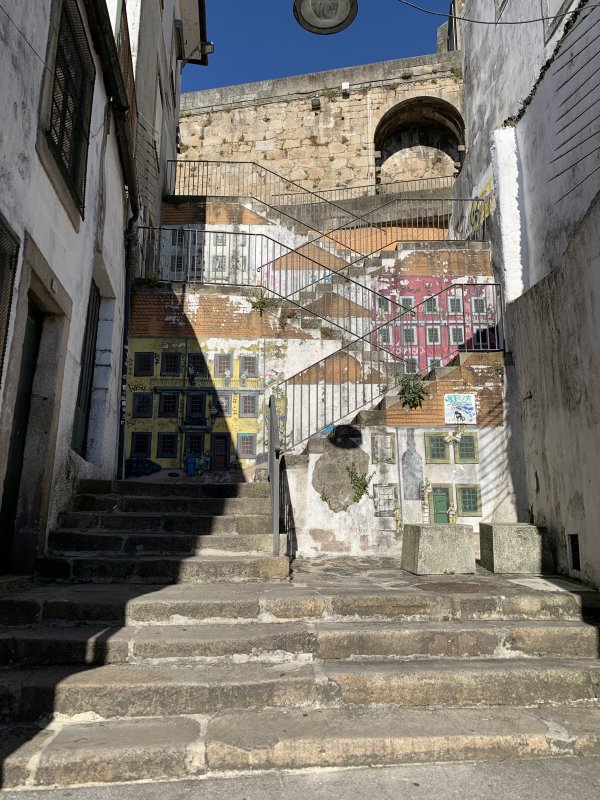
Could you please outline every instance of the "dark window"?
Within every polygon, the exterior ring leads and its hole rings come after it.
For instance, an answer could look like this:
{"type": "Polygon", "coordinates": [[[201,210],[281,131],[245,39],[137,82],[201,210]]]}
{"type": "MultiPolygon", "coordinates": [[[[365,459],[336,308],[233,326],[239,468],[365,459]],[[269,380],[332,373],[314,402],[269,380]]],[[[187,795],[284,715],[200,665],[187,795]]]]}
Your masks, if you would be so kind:
{"type": "Polygon", "coordinates": [[[238,456],[241,458],[254,458],[256,455],[256,434],[238,434],[238,456]]]}
{"type": "Polygon", "coordinates": [[[450,459],[449,454],[449,446],[445,439],[443,434],[425,434],[426,454],[426,461],[429,463],[449,463],[450,459]]]}
{"type": "Polygon", "coordinates": [[[475,485],[471,486],[457,486],[458,506],[458,512],[459,516],[481,516],[481,499],[479,486],[475,485]]]}
{"type": "Polygon", "coordinates": [[[231,377],[232,371],[232,356],[229,354],[217,354],[214,358],[214,372],[216,377],[231,377]]]}
{"type": "Polygon", "coordinates": [[[151,450],[152,434],[149,432],[134,432],[132,434],[130,458],[149,458],[151,454],[151,450]]]}
{"type": "Polygon", "coordinates": [[[7,341],[8,329],[12,300],[14,279],[17,262],[19,243],[0,216],[0,379],[2,374],[7,341]]]}
{"type": "Polygon", "coordinates": [[[240,359],[240,373],[248,377],[258,377],[258,360],[256,356],[242,355],[240,359]]]}
{"type": "Polygon", "coordinates": [[[455,443],[455,459],[456,463],[477,463],[479,459],[477,439],[476,434],[464,434],[459,442],[455,443]]]}
{"type": "Polygon", "coordinates": [[[404,358],[404,372],[407,374],[414,374],[418,372],[418,367],[417,358],[404,358]]]}
{"type": "Polygon", "coordinates": [[[99,291],[96,285],[92,280],[88,304],[86,325],[84,335],[81,357],[81,362],[78,392],[76,403],[73,429],[72,446],[75,451],[85,458],[87,446],[87,437],[90,413],[94,369],[100,304],[101,300],[99,291]]]}
{"type": "Polygon", "coordinates": [[[178,433],[172,433],[158,432],[157,453],[157,458],[177,458],[178,450],[178,433]]]}
{"type": "Polygon", "coordinates": [[[424,307],[425,313],[430,314],[437,313],[438,309],[438,297],[431,297],[426,299],[424,303],[424,307]]]}
{"type": "Polygon", "coordinates": [[[172,246],[182,246],[184,243],[184,229],[172,229],[172,246]]]}
{"type": "Polygon", "coordinates": [[[179,393],[160,393],[159,410],[159,417],[177,417],[179,408],[179,393]]]}
{"type": "Polygon", "coordinates": [[[186,435],[186,453],[192,453],[198,457],[202,457],[204,453],[204,434],[202,433],[191,432],[186,435]]]}
{"type": "Polygon", "coordinates": [[[95,68],[77,2],[73,0],[63,0],[54,69],[49,128],[47,132],[48,143],[83,218],[84,214],[88,147],[95,77],[95,68]]]}
{"type": "Polygon", "coordinates": [[[258,413],[258,396],[255,394],[240,394],[240,417],[257,417],[258,413]]]}
{"type": "Polygon", "coordinates": [[[140,418],[151,418],[153,411],[153,397],[152,393],[134,393],[132,400],[132,416],[140,418]]]}
{"type": "Polygon", "coordinates": [[[188,374],[190,377],[195,376],[205,376],[209,373],[203,353],[190,353],[188,356],[188,374]]]}
{"type": "Polygon", "coordinates": [[[154,370],[155,354],[148,352],[136,352],[134,356],[134,376],[142,377],[145,376],[154,376],[154,370]]]}
{"type": "Polygon", "coordinates": [[[176,377],[180,376],[181,370],[181,355],[178,353],[162,353],[161,370],[161,376],[172,376],[176,377]]]}
{"type": "Polygon", "coordinates": [[[203,393],[189,393],[187,396],[187,416],[189,419],[204,420],[206,416],[206,395],[203,393]]]}
{"type": "Polygon", "coordinates": [[[230,392],[221,392],[214,395],[215,401],[215,407],[219,415],[226,416],[231,416],[232,400],[232,396],[230,392]]]}

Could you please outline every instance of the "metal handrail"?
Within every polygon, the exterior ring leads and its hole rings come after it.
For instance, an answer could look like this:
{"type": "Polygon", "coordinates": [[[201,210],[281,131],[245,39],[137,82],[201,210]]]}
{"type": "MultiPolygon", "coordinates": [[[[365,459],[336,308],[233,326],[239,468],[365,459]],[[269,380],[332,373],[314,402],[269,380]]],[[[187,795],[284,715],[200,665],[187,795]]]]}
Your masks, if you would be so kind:
{"type": "Polygon", "coordinates": [[[273,544],[273,556],[279,556],[280,552],[280,460],[281,452],[279,434],[279,427],[276,406],[272,396],[269,398],[268,447],[268,455],[269,473],[268,477],[270,484],[273,544]]]}
{"type": "Polygon", "coordinates": [[[286,418],[286,449],[293,447],[371,404],[396,385],[406,373],[426,374],[434,366],[442,366],[460,352],[485,352],[502,350],[504,342],[501,293],[499,284],[461,284],[448,286],[397,317],[382,323],[354,341],[281,382],[273,390],[280,407],[280,415],[286,418]],[[454,301],[454,306],[447,302],[443,312],[441,299],[445,296],[454,301]]]}
{"type": "MultiPolygon", "coordinates": [[[[321,197],[335,196],[338,202],[363,197],[382,195],[388,193],[395,193],[429,191],[444,188],[451,188],[457,180],[454,176],[438,176],[440,177],[420,178],[367,184],[349,187],[335,187],[327,189],[320,189],[315,194],[321,197]]],[[[294,200],[298,195],[293,193],[282,195],[293,204],[294,200]]]]}

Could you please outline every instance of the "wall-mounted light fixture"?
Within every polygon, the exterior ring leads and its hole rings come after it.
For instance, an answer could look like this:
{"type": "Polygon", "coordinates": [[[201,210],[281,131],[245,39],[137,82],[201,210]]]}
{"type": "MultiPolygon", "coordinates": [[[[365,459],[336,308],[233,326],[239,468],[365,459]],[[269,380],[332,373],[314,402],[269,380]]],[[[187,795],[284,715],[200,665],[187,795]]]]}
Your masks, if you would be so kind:
{"type": "Polygon", "coordinates": [[[317,34],[330,34],[342,31],[354,21],[358,11],[358,0],[294,0],[293,11],[295,18],[302,27],[308,31],[317,34]]]}
{"type": "Polygon", "coordinates": [[[209,55],[213,54],[215,50],[215,46],[213,42],[206,41],[208,42],[200,42],[200,49],[201,55],[209,55]]]}
{"type": "Polygon", "coordinates": [[[341,87],[342,97],[347,98],[350,96],[350,83],[348,82],[342,82],[341,87]]]}
{"type": "Polygon", "coordinates": [[[314,112],[319,111],[321,108],[321,103],[320,98],[316,97],[311,99],[311,107],[314,112]]]}

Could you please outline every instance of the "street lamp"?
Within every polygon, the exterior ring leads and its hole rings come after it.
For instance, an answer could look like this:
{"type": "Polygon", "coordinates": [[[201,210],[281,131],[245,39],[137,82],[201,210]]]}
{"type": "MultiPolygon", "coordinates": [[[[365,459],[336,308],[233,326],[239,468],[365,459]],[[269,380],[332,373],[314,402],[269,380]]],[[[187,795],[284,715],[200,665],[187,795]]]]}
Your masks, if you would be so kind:
{"type": "Polygon", "coordinates": [[[310,32],[318,34],[332,34],[343,30],[353,22],[358,12],[358,0],[295,0],[293,9],[295,18],[301,26],[310,32]]]}

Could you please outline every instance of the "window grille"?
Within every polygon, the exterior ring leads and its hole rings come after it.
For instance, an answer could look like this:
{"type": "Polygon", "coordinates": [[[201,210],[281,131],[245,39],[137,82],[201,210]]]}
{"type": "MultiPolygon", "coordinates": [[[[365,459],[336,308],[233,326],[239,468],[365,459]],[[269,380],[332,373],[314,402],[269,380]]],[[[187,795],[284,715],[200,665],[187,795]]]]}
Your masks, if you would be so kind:
{"type": "Polygon", "coordinates": [[[418,372],[418,364],[416,358],[405,358],[404,361],[404,370],[405,374],[414,374],[418,372]]]}
{"type": "Polygon", "coordinates": [[[254,458],[256,455],[256,434],[238,434],[238,456],[242,458],[254,458]]]}
{"type": "Polygon", "coordinates": [[[231,377],[232,369],[232,358],[230,354],[216,354],[214,358],[214,371],[216,377],[231,377]]]}
{"type": "Polygon", "coordinates": [[[55,158],[83,219],[84,215],[88,148],[95,78],[95,68],[77,2],[73,0],[63,0],[54,70],[49,129],[47,133],[48,145],[55,158]]]}
{"type": "Polygon", "coordinates": [[[240,417],[256,417],[258,414],[258,398],[256,394],[240,394],[240,417]]]}
{"type": "Polygon", "coordinates": [[[204,420],[206,415],[206,395],[203,393],[189,393],[187,399],[187,416],[191,419],[200,419],[204,420]]]}
{"type": "Polygon", "coordinates": [[[449,463],[449,445],[445,440],[443,434],[425,434],[426,454],[426,461],[429,463],[449,463]]]}
{"type": "Polygon", "coordinates": [[[152,434],[149,432],[134,432],[132,434],[130,458],[149,458],[151,454],[151,450],[152,434]]]}
{"type": "Polygon", "coordinates": [[[151,418],[153,410],[153,397],[152,393],[134,393],[132,400],[132,416],[138,418],[151,418]]]}
{"type": "Polygon", "coordinates": [[[414,298],[411,296],[404,296],[399,298],[399,303],[402,308],[403,313],[404,312],[413,308],[414,306],[414,298]]]}
{"type": "Polygon", "coordinates": [[[184,229],[172,229],[172,246],[182,246],[184,243],[184,229]]]}
{"type": "Polygon", "coordinates": [[[219,415],[226,416],[230,416],[232,407],[232,397],[230,392],[220,392],[217,394],[215,394],[215,399],[216,409],[219,415]]]}
{"type": "Polygon", "coordinates": [[[6,348],[15,274],[16,270],[19,247],[19,242],[9,229],[0,215],[0,379],[2,375],[6,348]]]}
{"type": "Polygon", "coordinates": [[[459,516],[481,516],[481,503],[479,486],[461,486],[457,487],[458,505],[458,510],[459,516]]]}
{"type": "Polygon", "coordinates": [[[179,397],[179,393],[160,393],[159,412],[159,417],[178,417],[179,397]]]}
{"type": "Polygon", "coordinates": [[[157,458],[177,458],[178,450],[178,433],[172,433],[158,432],[157,451],[157,458]]]}
{"type": "Polygon", "coordinates": [[[204,433],[188,433],[186,436],[186,453],[193,453],[197,457],[203,456],[204,452],[204,433]]]}
{"type": "Polygon", "coordinates": [[[196,376],[205,376],[208,374],[208,370],[206,362],[202,353],[190,353],[188,356],[188,374],[196,376]]]}
{"type": "Polygon", "coordinates": [[[417,333],[415,327],[411,326],[412,327],[402,327],[402,340],[404,345],[412,345],[416,344],[417,338],[417,333]]]}
{"type": "Polygon", "coordinates": [[[87,438],[91,405],[92,392],[100,305],[101,301],[100,293],[95,283],[92,280],[89,297],[86,323],[81,356],[81,362],[79,382],[75,411],[72,444],[74,450],[85,458],[87,446],[87,438]]]}
{"type": "Polygon", "coordinates": [[[258,377],[258,360],[256,356],[242,355],[240,359],[240,368],[241,374],[245,374],[246,377],[258,377]]]}
{"type": "Polygon", "coordinates": [[[161,376],[168,376],[179,377],[181,372],[181,355],[177,353],[163,353],[161,363],[161,376]]]}
{"type": "Polygon", "coordinates": [[[155,354],[150,352],[138,352],[134,354],[134,376],[139,377],[150,377],[154,375],[154,368],[155,354]]]}

